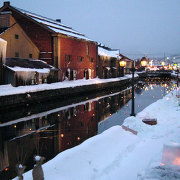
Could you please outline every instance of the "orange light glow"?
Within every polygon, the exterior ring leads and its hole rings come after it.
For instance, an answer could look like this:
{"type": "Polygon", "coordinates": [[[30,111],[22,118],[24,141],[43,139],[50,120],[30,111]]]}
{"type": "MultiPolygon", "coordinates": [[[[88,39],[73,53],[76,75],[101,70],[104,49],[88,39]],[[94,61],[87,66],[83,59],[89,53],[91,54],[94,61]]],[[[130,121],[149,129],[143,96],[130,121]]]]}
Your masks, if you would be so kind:
{"type": "Polygon", "coordinates": [[[61,136],[62,139],[64,136],[64,134],[59,135],[61,136]]]}
{"type": "Polygon", "coordinates": [[[8,168],[5,168],[5,171],[8,171],[8,168]]]}
{"type": "Polygon", "coordinates": [[[180,157],[178,157],[173,161],[173,165],[180,166],[180,157]]]}

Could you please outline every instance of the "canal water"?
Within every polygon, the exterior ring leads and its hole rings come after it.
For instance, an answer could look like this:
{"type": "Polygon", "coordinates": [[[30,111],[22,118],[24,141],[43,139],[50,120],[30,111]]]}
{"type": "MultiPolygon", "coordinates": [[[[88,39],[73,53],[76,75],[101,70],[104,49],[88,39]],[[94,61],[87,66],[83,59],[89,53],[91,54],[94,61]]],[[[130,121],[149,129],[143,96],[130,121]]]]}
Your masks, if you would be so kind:
{"type": "MultiPolygon", "coordinates": [[[[34,167],[34,156],[39,155],[45,157],[45,162],[49,161],[59,153],[65,150],[76,146],[91,137],[102,132],[111,127],[117,125],[122,125],[124,119],[130,115],[131,111],[131,98],[132,96],[131,87],[124,87],[124,89],[115,89],[104,92],[98,92],[94,94],[83,95],[80,97],[75,97],[70,99],[66,98],[44,104],[28,105],[26,107],[14,109],[10,111],[6,111],[0,112],[0,179],[6,180],[11,179],[17,175],[16,170],[16,165],[20,163],[26,166],[26,172],[34,167]]],[[[141,111],[146,107],[164,96],[174,88],[174,82],[169,79],[161,79],[157,78],[155,79],[146,79],[137,83],[135,89],[135,112],[137,113],[141,111]]]]}

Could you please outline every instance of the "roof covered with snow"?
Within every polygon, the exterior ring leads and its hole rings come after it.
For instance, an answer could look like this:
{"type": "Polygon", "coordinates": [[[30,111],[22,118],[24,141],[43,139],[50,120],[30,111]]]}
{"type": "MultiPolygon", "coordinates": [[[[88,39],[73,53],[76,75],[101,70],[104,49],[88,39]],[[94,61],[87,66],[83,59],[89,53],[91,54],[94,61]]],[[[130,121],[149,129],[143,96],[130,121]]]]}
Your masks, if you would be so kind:
{"type": "Polygon", "coordinates": [[[55,33],[59,33],[67,36],[74,37],[80,39],[86,40],[89,41],[94,41],[88,38],[83,34],[75,30],[71,27],[63,24],[59,21],[36,14],[19,8],[13,7],[14,8],[20,12],[27,16],[38,23],[43,25],[51,31],[55,33]]]}
{"type": "Polygon", "coordinates": [[[44,73],[49,72],[49,70],[58,70],[52,66],[49,65],[43,61],[39,60],[34,60],[19,58],[6,58],[6,62],[5,63],[6,67],[7,67],[12,70],[15,71],[36,71],[44,73]]]}
{"type": "Polygon", "coordinates": [[[106,48],[98,46],[98,55],[100,56],[115,57],[115,58],[119,57],[119,50],[115,50],[108,48],[106,48]]]}

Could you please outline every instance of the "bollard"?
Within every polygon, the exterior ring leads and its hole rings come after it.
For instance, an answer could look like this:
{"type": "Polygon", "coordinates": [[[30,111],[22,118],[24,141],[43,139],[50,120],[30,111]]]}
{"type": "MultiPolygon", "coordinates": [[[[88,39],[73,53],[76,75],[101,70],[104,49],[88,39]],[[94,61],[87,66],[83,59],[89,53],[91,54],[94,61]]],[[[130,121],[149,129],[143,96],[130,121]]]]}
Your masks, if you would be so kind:
{"type": "Polygon", "coordinates": [[[34,159],[36,163],[32,171],[33,179],[34,180],[44,180],[44,175],[42,167],[42,164],[45,159],[44,157],[39,156],[35,156],[34,159]]]}
{"type": "Polygon", "coordinates": [[[17,164],[16,167],[17,174],[18,176],[18,180],[23,180],[23,174],[26,167],[27,166],[20,165],[22,164],[17,164]]]}

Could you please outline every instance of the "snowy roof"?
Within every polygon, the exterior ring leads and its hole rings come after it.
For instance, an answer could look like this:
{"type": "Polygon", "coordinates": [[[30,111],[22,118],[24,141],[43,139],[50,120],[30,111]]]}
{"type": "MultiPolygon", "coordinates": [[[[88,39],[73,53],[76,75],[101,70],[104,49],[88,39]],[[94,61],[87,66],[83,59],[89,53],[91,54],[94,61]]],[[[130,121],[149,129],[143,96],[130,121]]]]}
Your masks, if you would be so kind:
{"type": "Polygon", "coordinates": [[[40,73],[49,73],[50,70],[56,70],[54,71],[58,70],[52,66],[49,65],[43,61],[39,60],[33,60],[18,58],[6,58],[6,62],[5,63],[6,67],[7,67],[12,70],[15,71],[36,71],[40,73]]]}
{"type": "Polygon", "coordinates": [[[109,49],[109,50],[106,48],[105,48],[98,46],[98,55],[101,56],[115,57],[115,58],[119,57],[119,50],[115,50],[109,49]]]}
{"type": "Polygon", "coordinates": [[[56,20],[39,15],[25,10],[19,8],[13,7],[14,8],[30,18],[43,25],[47,28],[51,30],[51,31],[55,33],[59,33],[67,36],[74,37],[76,38],[85,40],[90,41],[94,41],[88,38],[83,34],[73,29],[72,27],[68,26],[67,26],[56,20]]]}

